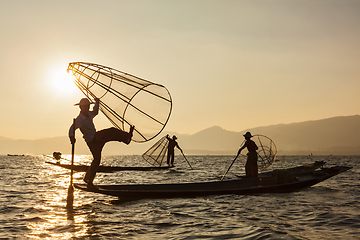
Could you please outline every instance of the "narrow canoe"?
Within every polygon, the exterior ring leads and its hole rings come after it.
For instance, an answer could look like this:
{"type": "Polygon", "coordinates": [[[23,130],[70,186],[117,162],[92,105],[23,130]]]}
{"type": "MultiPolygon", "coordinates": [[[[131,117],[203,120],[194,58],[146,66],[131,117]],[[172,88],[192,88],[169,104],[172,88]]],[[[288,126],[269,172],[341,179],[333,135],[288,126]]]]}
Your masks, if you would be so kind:
{"type": "Polygon", "coordinates": [[[201,182],[191,183],[161,184],[141,184],[119,185],[97,185],[98,189],[88,189],[85,184],[74,184],[75,187],[81,190],[114,196],[124,199],[155,198],[176,198],[193,197],[211,195],[234,194],[242,195],[266,193],[280,193],[297,191],[304,188],[309,187],[350,169],[352,167],[341,166],[337,166],[329,168],[313,169],[303,166],[295,168],[279,170],[275,170],[271,172],[260,174],[258,178],[242,178],[234,180],[201,182]]]}
{"type": "MultiPolygon", "coordinates": [[[[162,170],[172,168],[167,166],[159,167],[136,167],[108,166],[99,166],[98,172],[106,172],[125,171],[147,171],[162,170]]],[[[74,171],[81,172],[86,172],[89,166],[87,165],[75,165],[71,166],[71,164],[63,164],[51,162],[45,162],[49,164],[50,164],[64,168],[71,170],[72,167],[74,171]]]]}

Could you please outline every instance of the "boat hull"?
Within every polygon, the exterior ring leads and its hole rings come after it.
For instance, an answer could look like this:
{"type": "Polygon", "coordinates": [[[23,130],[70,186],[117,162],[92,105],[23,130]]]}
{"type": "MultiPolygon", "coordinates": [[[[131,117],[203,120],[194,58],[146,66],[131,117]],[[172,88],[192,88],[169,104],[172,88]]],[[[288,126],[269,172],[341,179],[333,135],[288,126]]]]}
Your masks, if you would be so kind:
{"type": "Polygon", "coordinates": [[[338,167],[307,171],[307,175],[302,171],[292,174],[293,179],[288,179],[284,181],[284,178],[278,175],[266,174],[258,178],[246,178],[234,180],[191,183],[165,184],[151,184],[129,185],[99,185],[97,190],[87,188],[85,184],[75,184],[74,186],[79,189],[86,191],[115,196],[126,199],[153,198],[175,198],[194,197],[212,195],[217,195],[232,194],[243,195],[267,193],[280,193],[297,191],[301,189],[309,187],[350,169],[350,167],[338,167]]]}
{"type": "MultiPolygon", "coordinates": [[[[170,167],[165,166],[161,167],[130,167],[112,166],[99,166],[99,168],[97,172],[107,172],[126,171],[147,171],[162,170],[172,168],[170,167]]],[[[74,171],[81,172],[86,172],[89,167],[90,166],[84,165],[73,165],[73,166],[69,164],[62,164],[51,162],[46,162],[46,163],[61,167],[67,169],[71,170],[72,168],[74,171]]]]}

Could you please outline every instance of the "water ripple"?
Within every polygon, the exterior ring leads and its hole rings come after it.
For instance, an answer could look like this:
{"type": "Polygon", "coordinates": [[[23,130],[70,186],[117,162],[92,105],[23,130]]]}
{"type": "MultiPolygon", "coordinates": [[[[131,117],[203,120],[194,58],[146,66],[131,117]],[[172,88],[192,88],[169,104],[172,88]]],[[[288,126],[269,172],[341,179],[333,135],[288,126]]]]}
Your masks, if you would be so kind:
{"type": "MultiPolygon", "coordinates": [[[[144,199],[133,201],[122,201],[112,197],[83,192],[75,191],[74,211],[70,212],[65,209],[69,179],[69,171],[45,163],[45,159],[40,156],[30,156],[18,157],[16,165],[12,164],[12,159],[4,155],[0,169],[0,238],[25,238],[70,239],[82,238],[107,239],[111,238],[122,239],[358,239],[360,226],[360,194],[358,190],[360,185],[360,158],[356,156],[338,156],[326,157],[322,156],[310,158],[303,156],[281,156],[272,169],[277,169],[294,166],[313,161],[326,159],[328,165],[335,164],[354,166],[352,170],[302,191],[283,194],[267,194],[247,196],[228,195],[178,199],[144,199]]],[[[177,168],[159,172],[134,172],[98,173],[96,183],[110,184],[143,183],[166,183],[204,181],[219,179],[223,174],[234,156],[187,156],[195,170],[191,171],[181,157],[175,158],[177,168]]],[[[104,156],[103,164],[118,166],[148,166],[139,156],[104,156]]],[[[244,173],[244,167],[238,162],[226,176],[231,178],[244,173]]],[[[90,156],[77,156],[77,162],[90,163],[90,156]]],[[[74,173],[74,182],[82,182],[83,173],[74,173]]]]}

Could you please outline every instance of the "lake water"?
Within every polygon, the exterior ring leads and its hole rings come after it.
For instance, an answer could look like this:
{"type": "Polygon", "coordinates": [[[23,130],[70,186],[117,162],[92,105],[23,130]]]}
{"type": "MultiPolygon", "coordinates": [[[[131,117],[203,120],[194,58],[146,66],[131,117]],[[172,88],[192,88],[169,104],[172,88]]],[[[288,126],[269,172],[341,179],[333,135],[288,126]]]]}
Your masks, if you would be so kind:
{"type": "MultiPolygon", "coordinates": [[[[311,163],[317,160],[323,160],[327,162],[326,166],[339,165],[353,166],[352,169],[307,189],[293,193],[252,195],[248,196],[234,195],[211,196],[194,198],[162,199],[146,199],[122,202],[113,197],[74,190],[74,214],[69,213],[65,208],[71,171],[45,163],[49,159],[42,156],[0,156],[0,239],[16,238],[21,239],[182,239],[360,239],[360,156],[279,156],[270,170],[295,166],[311,163]]],[[[94,184],[194,182],[220,179],[235,156],[186,156],[195,170],[191,170],[182,156],[176,156],[175,169],[149,172],[126,171],[113,173],[98,173],[94,184]]],[[[139,156],[105,156],[101,164],[117,166],[150,166],[139,156]]],[[[235,174],[244,174],[244,168],[241,162],[237,160],[227,175],[227,179],[236,178],[235,174]]],[[[90,163],[90,156],[76,156],[75,163],[90,163]]],[[[74,182],[82,183],[83,173],[74,173],[74,182]]]]}

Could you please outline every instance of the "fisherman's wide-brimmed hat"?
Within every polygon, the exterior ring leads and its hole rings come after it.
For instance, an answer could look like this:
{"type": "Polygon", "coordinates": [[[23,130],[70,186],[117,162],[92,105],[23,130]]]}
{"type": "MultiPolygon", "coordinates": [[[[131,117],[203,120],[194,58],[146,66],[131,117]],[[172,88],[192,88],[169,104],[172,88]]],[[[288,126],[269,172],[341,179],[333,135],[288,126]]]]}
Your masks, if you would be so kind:
{"type": "Polygon", "coordinates": [[[177,138],[174,134],[173,136],[173,140],[176,140],[177,138]]]}
{"type": "Polygon", "coordinates": [[[250,132],[246,132],[243,136],[246,138],[250,138],[253,137],[250,132]]]}
{"type": "Polygon", "coordinates": [[[74,104],[74,106],[81,105],[79,106],[85,105],[89,105],[94,103],[92,102],[91,102],[86,98],[82,98],[79,103],[74,104]]]}

